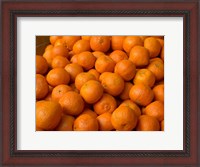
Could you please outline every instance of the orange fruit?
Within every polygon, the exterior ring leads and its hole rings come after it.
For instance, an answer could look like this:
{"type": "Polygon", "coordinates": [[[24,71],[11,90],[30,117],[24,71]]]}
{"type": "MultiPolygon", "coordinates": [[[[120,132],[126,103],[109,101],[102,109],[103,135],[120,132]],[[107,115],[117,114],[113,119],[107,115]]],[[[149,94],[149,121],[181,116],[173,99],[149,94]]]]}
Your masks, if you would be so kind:
{"type": "Polygon", "coordinates": [[[151,103],[154,97],[153,91],[151,89],[148,85],[140,84],[135,84],[137,85],[133,85],[129,93],[129,96],[131,100],[137,104],[142,106],[146,106],[151,103]]]}
{"type": "Polygon", "coordinates": [[[54,43],[55,43],[57,39],[61,39],[63,37],[61,36],[50,36],[49,39],[51,44],[54,45],[54,43]]]}
{"type": "Polygon", "coordinates": [[[149,62],[150,63],[152,63],[154,61],[161,61],[159,62],[164,63],[162,59],[158,57],[154,58],[151,58],[149,62]]]}
{"type": "Polygon", "coordinates": [[[78,64],[82,66],[85,70],[89,70],[93,68],[95,64],[96,59],[94,55],[90,52],[89,51],[85,51],[80,53],[79,53],[77,57],[78,64]]]}
{"type": "Polygon", "coordinates": [[[80,39],[82,40],[78,40],[73,46],[73,52],[74,54],[78,54],[85,51],[90,51],[91,50],[90,46],[90,42],[87,40],[80,39]]]}
{"type": "Polygon", "coordinates": [[[142,40],[143,41],[150,36],[140,36],[140,37],[142,40]]]}
{"type": "Polygon", "coordinates": [[[116,63],[117,63],[122,60],[127,59],[128,59],[128,57],[126,53],[124,51],[120,50],[114,50],[116,51],[111,52],[109,56],[111,56],[109,57],[113,59],[112,60],[116,63]]]}
{"type": "Polygon", "coordinates": [[[60,46],[55,46],[51,49],[53,57],[52,58],[56,57],[57,56],[62,56],[68,58],[69,56],[68,51],[66,47],[62,45],[58,45],[60,46]]]}
{"type": "Polygon", "coordinates": [[[65,43],[65,47],[66,46],[68,50],[72,50],[73,49],[73,45],[79,40],[82,38],[79,36],[63,36],[62,38],[65,43]]]}
{"type": "Polygon", "coordinates": [[[160,125],[161,129],[161,131],[164,131],[164,121],[165,120],[161,121],[160,125]]]}
{"type": "Polygon", "coordinates": [[[141,111],[137,104],[130,100],[126,100],[124,101],[119,105],[122,106],[126,106],[132,109],[137,117],[139,117],[141,115],[141,111]]]}
{"type": "Polygon", "coordinates": [[[46,46],[45,51],[49,50],[53,48],[53,45],[50,44],[46,46]]]}
{"type": "Polygon", "coordinates": [[[36,102],[36,126],[39,128],[46,130],[54,130],[59,123],[61,119],[62,109],[59,103],[51,101],[45,101],[44,100],[36,102]]]}
{"type": "Polygon", "coordinates": [[[112,114],[108,112],[104,113],[98,116],[97,119],[99,126],[99,130],[102,131],[110,131],[114,129],[114,128],[111,122],[111,118],[112,114]]]}
{"type": "Polygon", "coordinates": [[[96,118],[97,118],[97,114],[95,112],[88,108],[85,108],[81,114],[88,114],[93,117],[96,118]]]}
{"type": "Polygon", "coordinates": [[[123,44],[123,48],[126,52],[127,53],[129,54],[132,48],[137,45],[143,46],[143,42],[141,38],[138,36],[128,36],[124,39],[123,44]]]}
{"type": "Polygon", "coordinates": [[[46,97],[42,99],[44,100],[49,101],[52,101],[52,92],[47,92],[49,93],[45,96],[46,97]]]}
{"type": "Polygon", "coordinates": [[[99,51],[95,51],[91,53],[97,58],[103,55],[104,57],[105,55],[105,53],[99,51]]]}
{"type": "Polygon", "coordinates": [[[131,87],[132,89],[133,84],[129,82],[125,82],[124,87],[124,88],[121,94],[119,95],[120,99],[125,100],[129,99],[129,94],[131,87]]]}
{"type": "Polygon", "coordinates": [[[119,107],[115,110],[114,111],[112,114],[111,118],[111,122],[114,128],[119,131],[130,131],[134,129],[136,127],[137,123],[137,117],[132,109],[126,106],[121,106],[119,107]]]}
{"type": "Polygon", "coordinates": [[[141,115],[138,120],[138,121],[136,129],[138,131],[159,131],[160,129],[160,125],[157,119],[153,117],[146,115],[141,115]]]}
{"type": "Polygon", "coordinates": [[[164,61],[164,47],[163,47],[160,54],[161,59],[164,61]]]}
{"type": "Polygon", "coordinates": [[[160,61],[153,61],[148,65],[147,69],[151,71],[154,75],[156,79],[156,81],[160,81],[160,80],[164,79],[164,63],[163,63],[160,61]]]}
{"type": "Polygon", "coordinates": [[[63,38],[60,38],[56,40],[54,44],[54,46],[59,46],[60,45],[65,46],[65,42],[64,42],[63,38]]]}
{"type": "Polygon", "coordinates": [[[52,100],[55,101],[59,102],[60,99],[66,92],[71,91],[72,91],[72,88],[71,87],[67,85],[62,84],[60,85],[59,85],[53,88],[52,93],[52,100]]]}
{"type": "Polygon", "coordinates": [[[109,94],[105,93],[104,93],[99,101],[97,101],[94,105],[93,103],[93,108],[95,112],[99,115],[100,115],[107,112],[112,113],[117,107],[117,103],[114,97],[109,94]]]}
{"type": "Polygon", "coordinates": [[[117,63],[114,69],[114,72],[120,75],[125,81],[129,81],[134,78],[136,72],[136,68],[134,64],[129,60],[121,60],[121,61],[117,63]]]}
{"type": "Polygon", "coordinates": [[[164,102],[164,84],[159,84],[161,85],[156,85],[153,89],[154,95],[154,99],[160,101],[164,102]]]}
{"type": "Polygon", "coordinates": [[[92,104],[96,102],[102,97],[103,93],[103,88],[100,82],[95,80],[90,80],[85,83],[84,84],[81,88],[80,91],[80,93],[83,98],[87,103],[92,104]]]}
{"type": "Polygon", "coordinates": [[[79,64],[75,63],[69,63],[71,64],[67,64],[65,67],[66,72],[67,71],[70,76],[70,80],[72,83],[76,81],[75,80],[76,76],[82,72],[83,72],[83,69],[79,64]]]}
{"type": "Polygon", "coordinates": [[[71,63],[78,63],[78,54],[76,54],[72,56],[70,60],[71,63]]]}
{"type": "Polygon", "coordinates": [[[70,76],[66,70],[62,68],[55,68],[51,70],[48,73],[46,78],[48,83],[52,86],[54,87],[61,84],[68,84],[70,80],[70,76]]]}
{"type": "Polygon", "coordinates": [[[99,73],[108,72],[112,72],[114,71],[115,63],[109,56],[102,56],[98,57],[95,63],[95,68],[99,73]]]}
{"type": "Polygon", "coordinates": [[[84,107],[84,102],[80,94],[77,93],[73,91],[69,91],[67,92],[60,98],[59,102],[63,109],[63,111],[64,113],[69,115],[76,116],[78,115],[83,111],[84,107]]]}
{"type": "Polygon", "coordinates": [[[52,51],[52,49],[48,49],[50,50],[46,50],[43,55],[43,56],[46,60],[48,64],[49,67],[51,67],[52,61],[54,57],[52,51]]]}
{"type": "Polygon", "coordinates": [[[82,114],[80,115],[76,118],[74,122],[74,126],[73,130],[76,131],[98,131],[98,123],[97,119],[88,114],[82,114]]]}
{"type": "Polygon", "coordinates": [[[81,93],[79,92],[81,91],[76,88],[75,83],[71,83],[73,84],[70,84],[70,87],[73,88],[71,89],[77,93],[81,93]]]}
{"type": "Polygon", "coordinates": [[[99,51],[104,52],[104,53],[108,51],[110,47],[110,37],[106,36],[92,36],[90,39],[90,46],[93,51],[99,51]]]}
{"type": "Polygon", "coordinates": [[[82,72],[78,74],[75,79],[75,85],[78,90],[82,89],[81,88],[84,84],[85,83],[90,80],[96,80],[95,76],[92,74],[88,72],[82,72]]]}
{"type": "Polygon", "coordinates": [[[43,56],[36,55],[36,74],[45,74],[47,72],[48,68],[48,64],[46,60],[43,56]]]}
{"type": "Polygon", "coordinates": [[[61,120],[59,124],[58,125],[55,130],[58,131],[72,131],[73,129],[73,125],[75,118],[72,116],[63,114],[61,118],[61,120]]]}
{"type": "Polygon", "coordinates": [[[88,40],[89,41],[91,37],[92,36],[81,36],[81,39],[86,40],[88,40]]]}
{"type": "Polygon", "coordinates": [[[56,57],[52,59],[52,62],[51,67],[54,68],[63,68],[68,64],[70,63],[68,59],[66,57],[60,56],[56,56],[56,57]]]}
{"type": "Polygon", "coordinates": [[[136,74],[133,80],[133,83],[136,84],[145,84],[151,87],[153,87],[153,86],[155,82],[155,77],[154,75],[150,70],[146,69],[139,69],[136,74]]]}
{"type": "Polygon", "coordinates": [[[36,74],[36,98],[37,100],[42,99],[48,94],[49,88],[48,84],[44,76],[40,74],[36,74]]]}
{"type": "Polygon", "coordinates": [[[101,83],[105,91],[106,92],[113,96],[117,96],[121,94],[124,88],[124,81],[121,76],[115,73],[108,72],[102,80],[101,83]]]}
{"type": "Polygon", "coordinates": [[[143,67],[149,64],[149,52],[145,47],[141,46],[136,46],[134,47],[130,50],[129,59],[131,61],[137,66],[135,67],[143,67]]]}
{"type": "Polygon", "coordinates": [[[146,106],[145,110],[145,114],[156,118],[159,122],[160,121],[164,120],[164,103],[160,101],[155,101],[146,106]]]}
{"type": "Polygon", "coordinates": [[[155,38],[153,37],[148,37],[150,38],[146,38],[144,42],[144,46],[147,50],[148,48],[148,50],[150,54],[149,53],[150,58],[157,57],[159,54],[161,50],[161,45],[159,41],[155,38]]]}
{"type": "Polygon", "coordinates": [[[100,73],[95,69],[91,69],[87,72],[93,74],[95,76],[96,80],[99,80],[100,73]]]}
{"type": "Polygon", "coordinates": [[[125,38],[125,36],[112,36],[111,39],[111,46],[112,50],[123,50],[123,42],[125,38]]]}
{"type": "Polygon", "coordinates": [[[164,39],[158,38],[156,38],[159,43],[160,43],[161,47],[164,47],[164,39]]]}

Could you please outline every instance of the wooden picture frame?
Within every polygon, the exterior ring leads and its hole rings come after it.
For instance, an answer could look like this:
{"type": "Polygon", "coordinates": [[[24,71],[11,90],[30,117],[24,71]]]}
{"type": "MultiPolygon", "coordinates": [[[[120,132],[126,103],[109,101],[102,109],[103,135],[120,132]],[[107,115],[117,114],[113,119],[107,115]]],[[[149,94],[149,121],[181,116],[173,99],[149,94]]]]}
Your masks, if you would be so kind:
{"type": "Polygon", "coordinates": [[[2,13],[2,44],[1,48],[2,52],[1,61],[1,109],[2,123],[0,124],[2,132],[1,134],[2,146],[1,152],[2,154],[2,165],[53,165],[57,166],[62,164],[66,166],[79,165],[123,165],[153,165],[167,165],[171,166],[176,165],[196,166],[200,165],[199,157],[199,148],[200,126],[199,122],[200,116],[198,112],[199,106],[198,102],[199,92],[198,80],[199,51],[198,47],[199,43],[199,1],[180,1],[157,1],[153,2],[143,1],[124,1],[110,2],[112,1],[102,2],[97,1],[91,2],[78,2],[64,1],[60,2],[46,1],[38,2],[40,1],[2,1],[1,5],[2,13]],[[30,151],[17,150],[17,131],[16,127],[17,123],[17,50],[17,42],[16,19],[20,16],[28,17],[35,16],[39,17],[46,16],[64,17],[73,16],[86,16],[90,17],[105,16],[113,16],[132,17],[137,16],[141,17],[145,16],[160,17],[158,16],[180,17],[184,17],[184,44],[184,56],[184,100],[184,147],[183,151],[125,151],[97,151],[61,151],[57,150],[49,151],[30,151]]]}

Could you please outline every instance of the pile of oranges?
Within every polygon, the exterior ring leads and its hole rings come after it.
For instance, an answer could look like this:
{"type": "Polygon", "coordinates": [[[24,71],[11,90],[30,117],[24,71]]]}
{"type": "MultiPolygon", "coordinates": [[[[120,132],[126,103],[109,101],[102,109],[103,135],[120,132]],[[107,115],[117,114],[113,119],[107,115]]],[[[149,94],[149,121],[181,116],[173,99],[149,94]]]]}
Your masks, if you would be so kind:
{"type": "Polygon", "coordinates": [[[39,131],[160,131],[164,130],[164,36],[49,36],[50,43],[45,49],[43,55],[36,55],[36,130],[39,131]]]}

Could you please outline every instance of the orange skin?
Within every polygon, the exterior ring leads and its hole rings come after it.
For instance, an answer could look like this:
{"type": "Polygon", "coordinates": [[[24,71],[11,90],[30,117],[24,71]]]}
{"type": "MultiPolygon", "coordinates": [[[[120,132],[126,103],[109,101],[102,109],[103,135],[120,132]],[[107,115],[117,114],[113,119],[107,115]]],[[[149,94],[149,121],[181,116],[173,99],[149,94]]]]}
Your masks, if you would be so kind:
{"type": "Polygon", "coordinates": [[[148,65],[147,69],[149,70],[155,75],[156,81],[159,81],[164,79],[164,63],[163,63],[160,61],[155,60],[157,61],[153,61],[148,65]]]}
{"type": "Polygon", "coordinates": [[[92,53],[88,51],[84,51],[84,52],[79,53],[77,58],[78,64],[82,66],[85,70],[89,70],[93,68],[95,64],[96,58],[92,53]]]}
{"type": "Polygon", "coordinates": [[[97,119],[97,120],[99,124],[99,130],[102,131],[110,131],[114,129],[114,128],[111,122],[111,118],[112,114],[108,112],[107,112],[105,113],[104,113],[98,116],[97,119]]]}
{"type": "Polygon", "coordinates": [[[95,63],[95,68],[99,73],[108,72],[112,72],[114,71],[115,63],[109,56],[101,56],[98,58],[97,59],[95,63]]]}
{"type": "Polygon", "coordinates": [[[80,94],[87,103],[91,104],[95,103],[102,97],[103,93],[103,88],[99,81],[94,80],[90,80],[88,81],[82,86],[80,90],[80,94]]]}
{"type": "Polygon", "coordinates": [[[70,63],[68,59],[66,57],[60,56],[55,56],[57,57],[53,58],[51,66],[53,68],[63,68],[68,64],[70,63]]]}
{"type": "Polygon", "coordinates": [[[164,63],[162,59],[158,57],[154,58],[151,58],[149,62],[150,63],[152,63],[154,61],[161,61],[159,62],[164,63]]]}
{"type": "Polygon", "coordinates": [[[155,101],[146,106],[145,110],[145,114],[156,118],[157,120],[161,122],[163,119],[164,121],[164,103],[160,101],[155,101]]]}
{"type": "Polygon", "coordinates": [[[42,99],[48,94],[49,88],[48,84],[44,76],[40,74],[36,74],[36,99],[38,100],[42,99]]]}
{"type": "Polygon", "coordinates": [[[64,40],[62,39],[64,38],[60,38],[56,40],[54,44],[54,46],[58,46],[61,45],[65,47],[66,47],[65,44],[64,40]]]}
{"type": "Polygon", "coordinates": [[[111,122],[114,128],[119,131],[130,131],[134,129],[136,127],[137,123],[137,117],[131,108],[130,108],[126,106],[121,106],[117,108],[112,114],[111,118],[111,122]]]}
{"type": "Polygon", "coordinates": [[[91,50],[89,41],[87,40],[86,40],[80,39],[82,40],[78,40],[73,46],[73,52],[74,54],[78,54],[85,51],[90,51],[91,50]]]}
{"type": "Polygon", "coordinates": [[[133,83],[136,84],[145,84],[151,87],[153,87],[155,82],[155,77],[154,75],[150,70],[146,69],[141,69],[139,70],[138,70],[133,80],[133,83]]]}
{"type": "Polygon", "coordinates": [[[36,127],[40,128],[44,130],[54,130],[59,123],[61,119],[62,109],[59,103],[51,101],[45,101],[44,100],[36,102],[36,127]]]}
{"type": "Polygon", "coordinates": [[[141,115],[138,120],[138,121],[136,129],[138,131],[159,131],[160,129],[160,125],[157,119],[153,117],[146,115],[141,115]]]}
{"type": "Polygon", "coordinates": [[[85,108],[81,114],[88,114],[93,117],[96,118],[97,118],[97,114],[95,112],[88,108],[85,108]]]}
{"type": "Polygon", "coordinates": [[[65,43],[65,47],[66,46],[68,50],[72,50],[73,49],[73,45],[79,40],[82,38],[79,36],[63,36],[62,38],[65,43]]]}
{"type": "Polygon", "coordinates": [[[160,125],[161,129],[161,131],[164,131],[164,121],[165,120],[161,121],[160,125]]]}
{"type": "Polygon", "coordinates": [[[88,40],[89,41],[91,37],[92,36],[81,36],[81,39],[86,40],[88,40]]]}
{"type": "Polygon", "coordinates": [[[55,130],[58,131],[72,131],[73,129],[73,125],[75,118],[72,116],[63,114],[61,118],[61,120],[59,124],[58,125],[55,130]]]}
{"type": "Polygon", "coordinates": [[[117,107],[117,103],[114,97],[109,94],[105,93],[104,93],[100,100],[98,101],[94,104],[93,105],[94,111],[99,115],[100,115],[107,112],[112,113],[117,107]]]}
{"type": "Polygon", "coordinates": [[[88,72],[94,75],[97,81],[98,79],[99,81],[100,73],[95,69],[90,69],[88,72]]]}
{"type": "Polygon", "coordinates": [[[78,65],[78,54],[76,54],[72,56],[70,60],[71,63],[77,63],[78,65]]]}
{"type": "Polygon", "coordinates": [[[51,58],[55,58],[57,56],[62,56],[68,58],[69,56],[68,52],[69,54],[69,52],[65,46],[61,45],[57,46],[55,46],[51,49],[53,57],[51,58]]]}
{"type": "Polygon", "coordinates": [[[50,69],[49,73],[48,73],[46,78],[48,83],[52,86],[54,87],[61,84],[68,84],[70,80],[70,76],[66,70],[62,68],[55,68],[51,70],[50,69]]]}
{"type": "Polygon", "coordinates": [[[136,84],[135,86],[134,84],[129,93],[129,95],[130,99],[137,104],[141,106],[146,106],[151,103],[154,97],[154,96],[153,92],[149,86],[142,84],[136,84]]]}
{"type": "Polygon", "coordinates": [[[164,61],[164,47],[163,47],[160,54],[161,59],[164,61]]]}
{"type": "Polygon", "coordinates": [[[159,41],[157,39],[153,37],[148,37],[150,38],[146,38],[144,42],[144,46],[147,50],[148,48],[148,50],[150,54],[150,58],[157,57],[159,54],[161,50],[161,45],[159,41]]]}
{"type": "Polygon", "coordinates": [[[162,48],[163,46],[164,48],[164,39],[158,38],[156,38],[160,44],[162,48]]]}
{"type": "Polygon", "coordinates": [[[50,50],[53,48],[53,45],[50,44],[46,46],[45,51],[50,50]]]}
{"type": "Polygon", "coordinates": [[[54,45],[54,43],[55,43],[57,39],[61,39],[63,37],[61,36],[50,36],[49,39],[51,44],[54,45]]]}
{"type": "Polygon", "coordinates": [[[87,81],[92,80],[96,80],[95,76],[93,74],[86,72],[82,72],[78,74],[75,79],[75,85],[78,90],[82,89],[81,88],[87,81]]]}
{"type": "Polygon", "coordinates": [[[48,64],[49,67],[51,67],[52,61],[54,57],[52,51],[52,49],[49,49],[45,51],[43,55],[43,56],[46,60],[48,64]]]}
{"type": "Polygon", "coordinates": [[[82,72],[83,72],[83,69],[81,65],[74,63],[69,63],[71,64],[67,64],[64,69],[69,73],[70,77],[70,82],[72,83],[76,82],[75,81],[76,76],[82,72]]]}
{"type": "Polygon", "coordinates": [[[73,125],[74,129],[72,130],[77,131],[98,131],[99,126],[98,123],[97,119],[88,114],[82,114],[80,115],[76,118],[74,122],[74,127],[73,125]]]}
{"type": "Polygon", "coordinates": [[[129,99],[129,93],[133,85],[133,84],[129,82],[125,82],[124,88],[121,94],[119,95],[120,99],[125,100],[129,99]]]}
{"type": "Polygon", "coordinates": [[[112,50],[123,50],[123,42],[125,38],[125,36],[112,36],[111,39],[111,46],[112,50]]]}
{"type": "Polygon", "coordinates": [[[103,55],[104,56],[106,56],[105,53],[99,51],[95,51],[91,53],[93,54],[96,58],[98,58],[103,55]]]}
{"type": "Polygon", "coordinates": [[[164,104],[164,84],[162,84],[155,86],[153,89],[154,95],[154,99],[160,101],[162,101],[164,104]]]}
{"type": "Polygon", "coordinates": [[[45,75],[48,69],[48,64],[46,60],[43,56],[36,55],[36,74],[42,74],[43,75],[44,73],[45,75]]]}
{"type": "Polygon", "coordinates": [[[117,63],[114,69],[114,72],[120,75],[125,81],[129,81],[134,78],[136,72],[136,68],[134,64],[129,60],[121,60],[121,61],[117,63]]]}
{"type": "Polygon", "coordinates": [[[108,51],[110,47],[110,37],[106,36],[92,36],[90,40],[90,46],[93,51],[99,51],[104,52],[104,53],[108,51]]]}
{"type": "Polygon", "coordinates": [[[138,36],[128,36],[124,39],[123,44],[123,48],[126,52],[127,53],[129,54],[132,48],[137,45],[142,46],[143,46],[143,42],[141,38],[138,36]]]}
{"type": "Polygon", "coordinates": [[[112,54],[109,55],[115,63],[117,63],[122,60],[127,59],[128,59],[128,57],[126,53],[124,51],[120,50],[116,50],[110,53],[112,54]]]}
{"type": "Polygon", "coordinates": [[[77,93],[73,91],[69,91],[67,92],[60,98],[59,102],[63,109],[63,111],[64,113],[69,115],[76,116],[78,115],[83,111],[84,107],[84,102],[80,94],[77,93]]]}
{"type": "Polygon", "coordinates": [[[149,64],[149,52],[145,47],[141,46],[136,46],[134,47],[130,50],[129,59],[131,61],[137,66],[135,67],[143,67],[149,64]]]}

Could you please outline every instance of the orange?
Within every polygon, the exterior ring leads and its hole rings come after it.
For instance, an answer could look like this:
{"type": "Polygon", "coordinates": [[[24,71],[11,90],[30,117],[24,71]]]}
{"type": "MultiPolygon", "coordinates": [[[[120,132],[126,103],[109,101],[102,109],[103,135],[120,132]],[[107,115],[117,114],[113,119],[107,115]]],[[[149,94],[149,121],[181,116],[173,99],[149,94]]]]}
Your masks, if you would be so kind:
{"type": "Polygon", "coordinates": [[[121,94],[119,95],[120,99],[125,100],[129,99],[129,94],[131,87],[132,89],[133,84],[129,82],[125,82],[124,88],[121,94]]]}
{"type": "Polygon", "coordinates": [[[93,117],[96,118],[97,118],[97,114],[95,112],[88,108],[85,108],[81,114],[88,114],[93,117]]]}
{"type": "Polygon", "coordinates": [[[53,45],[50,44],[46,46],[45,51],[50,50],[53,48],[53,45]]]}
{"type": "Polygon", "coordinates": [[[66,46],[68,50],[72,50],[73,49],[73,45],[79,40],[82,38],[79,36],[63,36],[62,38],[65,43],[65,47],[66,46]]]}
{"type": "Polygon", "coordinates": [[[80,94],[77,93],[73,91],[69,91],[67,92],[60,98],[59,102],[63,109],[63,111],[64,113],[69,115],[76,116],[78,115],[83,111],[84,107],[84,102],[80,94]]]}
{"type": "Polygon", "coordinates": [[[151,58],[149,62],[150,63],[152,63],[154,61],[161,61],[159,62],[164,63],[162,59],[158,57],[154,58],[151,58]]]}
{"type": "Polygon", "coordinates": [[[93,105],[94,111],[99,115],[100,115],[107,112],[112,113],[117,107],[117,103],[114,97],[109,94],[105,93],[104,93],[100,100],[98,101],[94,104],[93,105]]]}
{"type": "Polygon", "coordinates": [[[138,120],[138,121],[136,129],[138,131],[159,131],[160,129],[160,125],[157,119],[153,117],[146,115],[141,115],[138,120]]]}
{"type": "Polygon", "coordinates": [[[54,45],[54,43],[55,43],[57,39],[61,39],[63,37],[61,36],[50,36],[49,39],[51,44],[54,45]]]}
{"type": "Polygon", "coordinates": [[[95,51],[91,53],[97,58],[103,55],[104,57],[105,55],[105,53],[99,51],[95,51]]]}
{"type": "Polygon", "coordinates": [[[53,68],[63,68],[68,64],[70,63],[68,59],[66,57],[60,56],[55,56],[57,57],[53,58],[51,66],[53,68]]]}
{"type": "Polygon", "coordinates": [[[48,83],[52,86],[54,87],[61,84],[68,84],[70,80],[70,76],[66,70],[62,68],[55,68],[51,70],[48,73],[46,78],[48,83]]]}
{"type": "Polygon", "coordinates": [[[161,85],[156,85],[153,89],[154,95],[154,99],[160,101],[164,102],[164,84],[159,84],[161,85]]]}
{"type": "Polygon", "coordinates": [[[111,39],[111,46],[112,50],[123,50],[123,42],[125,38],[125,36],[112,36],[111,39]]]}
{"type": "Polygon", "coordinates": [[[161,51],[161,52],[160,56],[163,61],[164,61],[164,46],[161,51]]]}
{"type": "Polygon", "coordinates": [[[100,82],[95,80],[90,80],[85,83],[84,84],[81,88],[80,90],[80,94],[87,103],[92,104],[96,102],[102,97],[103,93],[103,88],[100,82]]]}
{"type": "Polygon", "coordinates": [[[81,36],[81,39],[86,40],[88,40],[89,41],[91,37],[92,36],[81,36]]]}
{"type": "Polygon", "coordinates": [[[155,101],[146,106],[145,110],[145,114],[156,118],[159,122],[160,121],[164,120],[164,103],[160,101],[155,101]]]}
{"type": "Polygon", "coordinates": [[[49,92],[45,97],[43,100],[50,101],[52,101],[52,92],[49,92]]]}
{"type": "Polygon", "coordinates": [[[142,40],[143,41],[150,36],[140,36],[140,37],[142,40]]]}
{"type": "Polygon", "coordinates": [[[158,38],[156,38],[159,43],[160,43],[161,47],[164,47],[164,39],[158,38]]]}
{"type": "Polygon", "coordinates": [[[117,63],[122,60],[127,59],[128,59],[128,57],[126,53],[124,51],[120,50],[116,50],[110,53],[112,54],[109,55],[115,63],[117,63]]]}
{"type": "Polygon", "coordinates": [[[36,55],[36,74],[46,74],[46,73],[48,69],[48,64],[46,60],[43,56],[36,55]]]}
{"type": "Polygon", "coordinates": [[[60,38],[56,40],[54,44],[54,46],[59,46],[60,45],[65,46],[65,42],[64,42],[63,38],[60,38]]]}
{"type": "Polygon", "coordinates": [[[108,72],[112,72],[114,71],[115,63],[109,56],[102,56],[98,57],[95,63],[95,68],[99,73],[108,72]]]}
{"type": "Polygon", "coordinates": [[[79,92],[81,91],[76,88],[75,83],[71,83],[73,84],[70,84],[70,87],[73,88],[71,89],[77,93],[81,93],[79,92]]]}
{"type": "Polygon", "coordinates": [[[130,131],[134,129],[136,127],[137,123],[137,117],[132,109],[126,106],[121,106],[119,107],[115,110],[114,111],[112,114],[111,118],[111,122],[114,128],[119,131],[130,131]]]}
{"type": "Polygon", "coordinates": [[[70,60],[70,62],[74,63],[78,63],[78,54],[76,54],[72,56],[70,60]]]}
{"type": "Polygon", "coordinates": [[[75,79],[78,74],[84,71],[83,70],[83,69],[79,64],[75,63],[69,63],[71,64],[67,64],[65,67],[65,70],[69,73],[70,77],[70,82],[73,82],[71,83],[75,82],[75,79]]]}
{"type": "Polygon", "coordinates": [[[96,80],[99,80],[100,73],[95,69],[91,69],[87,72],[93,74],[95,76],[96,80]]]}
{"type": "Polygon", "coordinates": [[[114,128],[111,122],[111,118],[112,114],[108,112],[107,112],[105,113],[104,113],[98,116],[97,119],[97,120],[99,124],[99,130],[102,131],[110,131],[114,129],[114,128]]]}
{"type": "Polygon", "coordinates": [[[61,120],[59,124],[58,125],[55,130],[58,131],[72,131],[73,129],[73,125],[75,118],[72,116],[63,114],[61,118],[61,120]]]}
{"type": "Polygon", "coordinates": [[[73,52],[74,54],[78,54],[85,51],[90,51],[91,50],[90,46],[90,42],[87,40],[80,39],[82,40],[78,40],[73,46],[73,52]]]}
{"type": "Polygon", "coordinates": [[[98,123],[97,119],[88,114],[82,114],[76,118],[74,122],[74,126],[73,130],[76,131],[98,131],[98,123]]]}
{"type": "Polygon", "coordinates": [[[132,109],[137,117],[139,117],[141,115],[141,111],[137,104],[130,100],[126,100],[124,101],[119,105],[122,106],[126,106],[132,109]]]}
{"type": "Polygon", "coordinates": [[[161,131],[164,131],[164,121],[165,120],[161,121],[160,125],[161,129],[161,131]]]}
{"type": "Polygon", "coordinates": [[[80,53],[79,53],[77,58],[78,64],[82,66],[85,70],[89,70],[93,68],[95,64],[96,59],[94,55],[90,52],[89,51],[85,51],[80,53]]]}
{"type": "Polygon", "coordinates": [[[108,51],[110,47],[110,37],[106,36],[92,36],[90,39],[90,46],[93,51],[99,51],[104,52],[104,53],[108,51]]]}
{"type": "Polygon", "coordinates": [[[115,73],[108,72],[102,80],[101,83],[104,89],[104,91],[108,93],[113,96],[117,96],[121,94],[124,88],[124,81],[121,76],[115,73]]]}
{"type": "Polygon", "coordinates": [[[153,61],[148,65],[147,69],[149,70],[155,75],[156,81],[160,81],[160,80],[164,79],[164,63],[163,63],[160,61],[159,61],[155,60],[157,61],[153,61]]]}
{"type": "Polygon", "coordinates": [[[145,47],[141,46],[136,46],[134,47],[130,50],[129,59],[131,61],[137,66],[135,67],[143,67],[149,64],[149,52],[145,47]]]}
{"type": "Polygon", "coordinates": [[[62,109],[59,103],[51,101],[45,101],[44,100],[36,102],[36,127],[46,130],[54,130],[59,123],[61,119],[62,109]]]}
{"type": "Polygon", "coordinates": [[[59,102],[60,99],[66,92],[71,91],[72,91],[72,88],[71,87],[67,85],[62,84],[60,85],[59,85],[53,88],[52,93],[51,97],[52,95],[52,100],[55,101],[59,102]]]}
{"type": "Polygon", "coordinates": [[[157,39],[153,37],[148,37],[150,38],[146,38],[144,42],[144,46],[147,50],[148,48],[148,50],[150,54],[150,58],[157,57],[159,54],[161,50],[161,45],[159,41],[157,39]]]}
{"type": "Polygon", "coordinates": [[[68,59],[71,60],[71,58],[75,55],[73,51],[69,51],[68,55],[69,55],[68,59]]]}
{"type": "Polygon", "coordinates": [[[49,67],[51,67],[52,61],[54,57],[52,51],[52,49],[48,49],[50,50],[46,50],[43,55],[43,56],[46,60],[48,64],[49,67]]]}
{"type": "Polygon", "coordinates": [[[48,84],[44,76],[40,74],[36,74],[36,98],[37,100],[42,99],[48,94],[49,88],[48,84]]]}
{"type": "Polygon", "coordinates": [[[56,57],[57,56],[62,56],[68,58],[69,56],[68,51],[65,46],[61,45],[57,46],[55,46],[51,49],[53,57],[52,58],[56,57]]]}
{"type": "Polygon", "coordinates": [[[135,84],[137,85],[133,85],[129,93],[129,96],[131,100],[137,104],[142,106],[146,106],[151,103],[154,97],[153,91],[151,89],[148,85],[140,84],[135,84]]]}
{"type": "Polygon", "coordinates": [[[143,46],[143,42],[141,38],[138,36],[128,36],[124,39],[123,44],[123,48],[126,52],[127,53],[129,54],[132,48],[137,45],[142,46],[143,46]]]}
{"type": "Polygon", "coordinates": [[[145,84],[151,87],[153,87],[153,86],[155,82],[155,77],[154,75],[150,70],[146,69],[139,69],[136,74],[133,80],[133,83],[136,84],[145,84]]]}
{"type": "Polygon", "coordinates": [[[95,76],[92,74],[88,72],[82,72],[78,74],[75,79],[75,85],[78,90],[82,89],[81,88],[84,84],[85,83],[90,80],[96,80],[95,76]]]}
{"type": "Polygon", "coordinates": [[[115,67],[114,72],[120,75],[125,81],[129,81],[134,78],[136,72],[136,68],[134,64],[129,60],[121,60],[121,61],[117,63],[115,67]]]}

